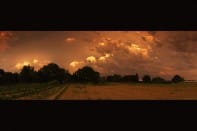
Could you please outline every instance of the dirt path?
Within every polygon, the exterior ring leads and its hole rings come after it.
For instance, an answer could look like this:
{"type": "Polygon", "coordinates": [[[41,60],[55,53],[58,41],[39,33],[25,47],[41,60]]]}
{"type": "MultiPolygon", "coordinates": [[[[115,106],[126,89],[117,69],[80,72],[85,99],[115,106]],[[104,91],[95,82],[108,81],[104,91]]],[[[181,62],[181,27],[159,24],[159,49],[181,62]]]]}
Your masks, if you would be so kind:
{"type": "Polygon", "coordinates": [[[87,85],[77,84],[73,84],[71,85],[66,89],[68,90],[63,91],[59,97],[57,98],[60,100],[76,100],[89,99],[89,93],[88,95],[87,85]]]}
{"type": "Polygon", "coordinates": [[[63,87],[60,91],[56,93],[54,97],[52,97],[54,101],[55,100],[60,100],[61,97],[66,91],[69,87],[69,85],[67,85],[63,87]]]}

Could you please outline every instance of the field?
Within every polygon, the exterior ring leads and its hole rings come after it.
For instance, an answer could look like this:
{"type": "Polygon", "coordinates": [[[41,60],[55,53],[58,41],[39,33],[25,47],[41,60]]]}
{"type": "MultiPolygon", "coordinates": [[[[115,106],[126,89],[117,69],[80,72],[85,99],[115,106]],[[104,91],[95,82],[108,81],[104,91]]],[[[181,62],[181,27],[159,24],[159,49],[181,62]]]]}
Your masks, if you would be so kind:
{"type": "Polygon", "coordinates": [[[64,84],[62,85],[57,83],[51,82],[53,83],[37,84],[20,84],[12,85],[0,86],[0,99],[3,100],[197,100],[197,83],[180,83],[174,84],[176,83],[168,84],[154,84],[132,83],[114,83],[96,84],[98,85],[92,84],[64,84]]]}

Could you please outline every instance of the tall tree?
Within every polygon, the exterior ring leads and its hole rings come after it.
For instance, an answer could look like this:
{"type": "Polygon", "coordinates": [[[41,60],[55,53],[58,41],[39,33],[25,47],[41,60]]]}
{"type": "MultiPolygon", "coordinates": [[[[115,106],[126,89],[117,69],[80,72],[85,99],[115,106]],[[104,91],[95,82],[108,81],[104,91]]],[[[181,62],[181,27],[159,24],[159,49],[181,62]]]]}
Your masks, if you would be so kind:
{"type": "Polygon", "coordinates": [[[68,80],[70,75],[69,72],[64,69],[59,67],[57,64],[53,63],[48,63],[50,64],[46,65],[39,70],[38,72],[40,79],[41,82],[48,82],[54,80],[56,80],[60,82],[61,83],[62,83],[67,80],[68,80]]]}
{"type": "Polygon", "coordinates": [[[20,80],[23,82],[28,82],[26,83],[34,82],[35,81],[35,77],[36,73],[34,70],[34,67],[30,66],[24,66],[21,71],[20,74],[20,80]]]}
{"type": "Polygon", "coordinates": [[[100,76],[99,72],[94,71],[94,69],[92,67],[86,66],[82,68],[77,70],[73,75],[73,80],[79,82],[92,82],[97,83],[99,80],[100,76]]]}

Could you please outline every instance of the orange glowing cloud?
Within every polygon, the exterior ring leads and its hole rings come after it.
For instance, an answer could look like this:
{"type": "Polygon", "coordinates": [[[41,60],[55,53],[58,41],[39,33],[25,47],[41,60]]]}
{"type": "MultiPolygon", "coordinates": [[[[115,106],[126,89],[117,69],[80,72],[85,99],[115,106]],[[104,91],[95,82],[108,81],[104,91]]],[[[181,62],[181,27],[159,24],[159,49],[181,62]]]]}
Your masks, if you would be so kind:
{"type": "Polygon", "coordinates": [[[94,56],[90,56],[86,58],[86,61],[93,63],[97,62],[96,61],[96,58],[94,56]]]}
{"type": "Polygon", "coordinates": [[[38,61],[39,60],[35,59],[33,61],[34,64],[38,63],[38,61]]]}
{"type": "Polygon", "coordinates": [[[82,61],[73,61],[69,64],[71,67],[75,67],[83,63],[82,61]]]}
{"type": "Polygon", "coordinates": [[[72,42],[76,40],[74,37],[69,37],[65,39],[65,42],[72,42]]]}
{"type": "Polygon", "coordinates": [[[144,35],[144,39],[149,42],[153,42],[154,38],[153,36],[149,35],[145,36],[144,35]]]}
{"type": "Polygon", "coordinates": [[[18,70],[23,68],[23,66],[25,66],[32,65],[27,61],[23,61],[25,62],[20,62],[15,65],[16,69],[18,69],[18,70]]]}
{"type": "Polygon", "coordinates": [[[97,45],[101,46],[105,46],[105,44],[106,43],[102,42],[97,45]]]}
{"type": "Polygon", "coordinates": [[[148,57],[148,49],[142,48],[138,46],[140,45],[134,44],[129,45],[131,46],[127,46],[128,50],[132,53],[136,55],[142,55],[144,57],[148,57]]]}
{"type": "Polygon", "coordinates": [[[114,55],[107,53],[106,52],[105,56],[103,56],[99,57],[99,60],[102,61],[106,61],[106,59],[114,55]]]}
{"type": "Polygon", "coordinates": [[[37,70],[44,66],[45,65],[51,62],[47,60],[43,61],[39,61],[38,59],[34,59],[30,61],[25,61],[16,63],[15,65],[15,69],[20,70],[25,66],[34,66],[35,70],[37,70]]]}

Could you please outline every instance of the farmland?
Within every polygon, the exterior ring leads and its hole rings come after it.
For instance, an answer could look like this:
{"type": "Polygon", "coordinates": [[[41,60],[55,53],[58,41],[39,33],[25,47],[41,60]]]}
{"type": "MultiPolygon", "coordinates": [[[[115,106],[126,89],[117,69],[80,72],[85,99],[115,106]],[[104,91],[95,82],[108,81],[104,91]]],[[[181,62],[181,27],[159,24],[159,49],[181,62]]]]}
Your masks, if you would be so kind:
{"type": "Polygon", "coordinates": [[[53,82],[49,83],[39,84],[38,83],[32,84],[18,84],[12,85],[0,86],[0,99],[3,100],[197,100],[197,83],[182,83],[160,84],[155,84],[133,83],[114,83],[92,84],[60,84],[53,82]]]}

